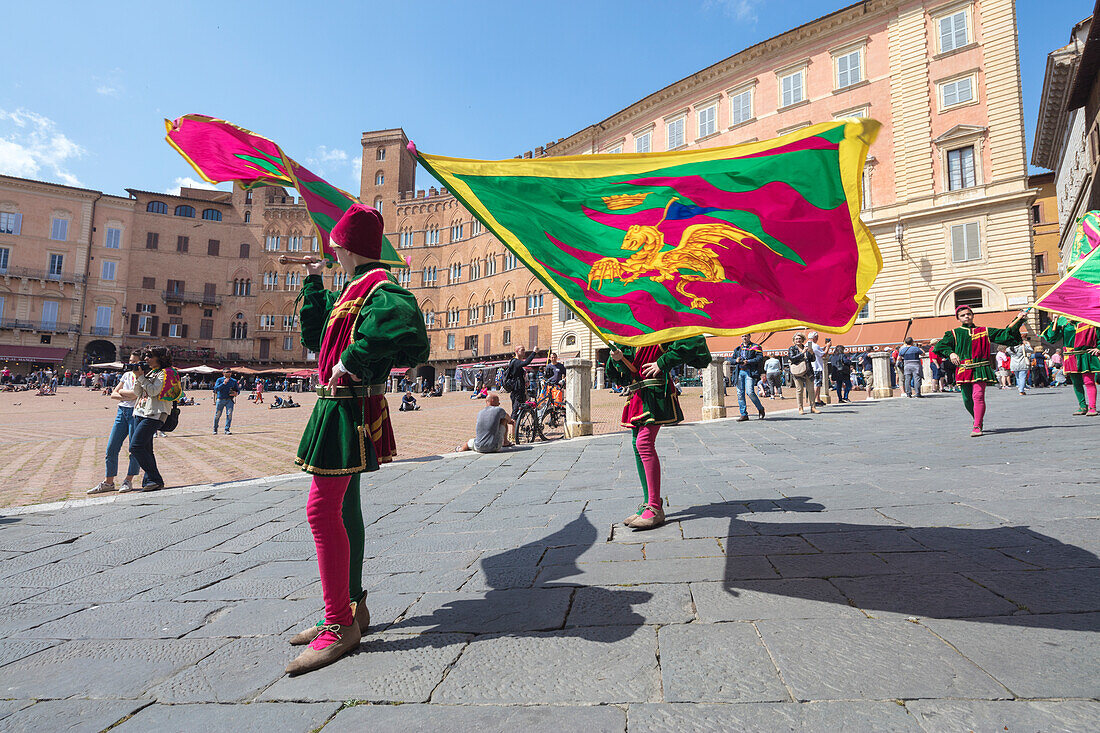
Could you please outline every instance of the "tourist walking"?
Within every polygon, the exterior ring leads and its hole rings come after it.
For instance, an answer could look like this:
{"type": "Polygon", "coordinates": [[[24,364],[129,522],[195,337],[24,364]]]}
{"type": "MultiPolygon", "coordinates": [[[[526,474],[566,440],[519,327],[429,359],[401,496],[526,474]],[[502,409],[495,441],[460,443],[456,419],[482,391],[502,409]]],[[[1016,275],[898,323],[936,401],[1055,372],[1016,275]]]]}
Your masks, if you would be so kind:
{"type": "Polygon", "coordinates": [[[830,375],[833,379],[839,402],[843,403],[850,402],[849,396],[852,387],[851,382],[851,359],[842,345],[836,345],[829,359],[830,375]]]}
{"type": "Polygon", "coordinates": [[[1027,394],[1026,390],[1028,379],[1030,361],[1027,344],[1022,342],[1021,344],[1008,348],[1009,364],[1009,368],[1014,376],[1018,393],[1022,396],[1027,394]]]}
{"type": "Polygon", "coordinates": [[[961,387],[964,405],[973,418],[972,437],[982,436],[986,409],[985,394],[986,386],[996,382],[990,362],[992,343],[1015,345],[1023,342],[1019,330],[1026,312],[1022,312],[1004,329],[990,328],[975,325],[972,307],[961,304],[955,311],[961,325],[945,333],[935,346],[936,353],[956,366],[956,381],[961,387]]]}
{"type": "Polygon", "coordinates": [[[413,295],[396,283],[380,260],[383,240],[383,220],[378,210],[357,203],[348,208],[329,236],[337,259],[349,278],[339,293],[325,290],[321,274],[325,266],[323,259],[305,265],[307,273],[299,298],[303,346],[318,354],[319,396],[303,434],[295,462],[313,476],[305,512],[315,541],[325,609],[322,622],[297,634],[290,643],[309,645],[286,669],[289,674],[300,674],[328,665],[358,647],[362,632],[370,626],[362,584],[362,566],[365,536],[358,477],[361,472],[374,471],[394,457],[396,446],[385,398],[385,380],[395,367],[412,367],[427,360],[430,351],[423,316],[413,295]]]}
{"type": "Polygon", "coordinates": [[[232,376],[231,370],[226,368],[215,382],[213,388],[215,399],[215,413],[213,425],[213,433],[217,435],[219,428],[219,422],[224,410],[225,416],[225,435],[231,435],[231,424],[233,415],[235,400],[240,391],[240,385],[232,376]]]}
{"type": "Polygon", "coordinates": [[[771,390],[771,399],[782,398],[783,375],[782,370],[782,361],[773,353],[764,363],[764,371],[771,390]]]}
{"type": "Polygon", "coordinates": [[[862,373],[865,391],[869,394],[873,386],[873,362],[872,355],[873,347],[868,346],[860,355],[858,365],[862,373]]]}
{"type": "Polygon", "coordinates": [[[741,343],[734,351],[730,358],[731,366],[735,373],[738,395],[738,403],[740,414],[738,421],[748,421],[748,417],[746,396],[752,401],[757,410],[760,419],[765,419],[765,410],[754,388],[763,370],[763,353],[761,347],[751,341],[751,334],[743,334],[741,343]]]}
{"type": "Polygon", "coordinates": [[[623,387],[628,399],[622,413],[621,424],[632,429],[632,440],[638,473],[643,492],[643,504],[624,521],[625,525],[637,530],[651,529],[663,525],[665,518],[661,495],[661,467],[654,443],[661,426],[682,422],[684,417],[671,376],[672,369],[682,364],[701,369],[709,365],[711,358],[705,338],[697,336],[661,344],[638,347],[613,345],[606,367],[607,379],[623,387]]]}
{"type": "Polygon", "coordinates": [[[898,359],[902,367],[902,386],[907,398],[921,398],[921,387],[923,379],[922,358],[925,352],[915,343],[912,336],[905,338],[905,343],[898,350],[898,359]]]}
{"type": "Polygon", "coordinates": [[[796,393],[799,415],[804,414],[804,398],[812,413],[818,413],[813,397],[813,391],[811,387],[813,376],[813,353],[811,348],[807,345],[805,336],[801,333],[795,333],[792,339],[792,345],[788,351],[788,359],[790,371],[796,393]]]}
{"type": "MultiPolygon", "coordinates": [[[[91,495],[116,491],[115,479],[118,469],[118,457],[124,440],[128,440],[132,446],[135,421],[133,415],[136,397],[134,372],[128,368],[123,374],[110,396],[118,402],[115,419],[108,440],[105,457],[105,478],[95,487],[86,492],[91,495]]],[[[133,479],[138,475],[140,468],[135,455],[129,453],[127,474],[117,490],[121,494],[133,491],[133,479]]],[[[133,351],[129,358],[129,364],[136,364],[140,359],[140,351],[133,351]]]]}
{"type": "Polygon", "coordinates": [[[808,335],[809,347],[812,351],[813,357],[812,367],[813,371],[814,393],[814,400],[813,405],[816,407],[825,406],[821,398],[822,388],[824,381],[825,359],[831,338],[826,338],[824,347],[818,344],[819,334],[815,331],[810,331],[808,335]]]}

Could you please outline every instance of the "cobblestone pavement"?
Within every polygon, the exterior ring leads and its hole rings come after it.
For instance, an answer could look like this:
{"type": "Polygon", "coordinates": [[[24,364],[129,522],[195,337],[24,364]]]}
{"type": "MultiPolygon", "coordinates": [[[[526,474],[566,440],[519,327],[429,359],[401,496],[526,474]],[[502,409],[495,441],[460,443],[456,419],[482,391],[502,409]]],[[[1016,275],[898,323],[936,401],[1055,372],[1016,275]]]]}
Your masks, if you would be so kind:
{"type": "Polygon", "coordinates": [[[667,428],[659,438],[670,522],[644,534],[615,525],[639,500],[631,450],[621,434],[484,456],[464,454],[391,465],[363,481],[368,533],[366,578],[374,627],[357,653],[326,669],[296,678],[283,677],[290,633],[317,619],[320,597],[300,475],[110,499],[58,510],[20,511],[1,517],[0,730],[304,730],[659,731],[688,730],[1094,731],[1100,728],[1100,481],[1092,459],[1100,422],[1074,416],[1068,391],[1045,391],[1024,398],[1002,391],[991,395],[987,437],[971,440],[957,395],[845,405],[807,419],[789,413],[747,423],[722,421],[667,428]]]}
{"type": "MultiPolygon", "coordinates": [[[[36,398],[30,392],[0,393],[0,508],[78,498],[103,478],[104,454],[117,403],[102,395],[79,387],[62,387],[56,397],[36,398]]],[[[194,391],[198,405],[183,408],[179,428],[168,437],[155,439],[159,467],[169,485],[228,482],[294,471],[293,457],[316,396],[312,394],[293,395],[304,407],[290,410],[268,410],[273,394],[267,393],[267,405],[256,405],[239,397],[231,436],[212,434],[212,401],[207,391],[194,391]]],[[[391,394],[389,398],[400,458],[417,458],[451,452],[459,441],[472,437],[475,416],[485,403],[469,399],[470,393],[452,393],[439,398],[421,398],[421,411],[405,413],[396,410],[400,398],[391,394]]],[[[596,433],[619,432],[623,399],[603,389],[592,394],[592,417],[596,433]]],[[[687,388],[681,401],[688,421],[701,420],[701,388],[687,388]]],[[[794,400],[765,401],[765,410],[788,408],[794,400]]],[[[727,400],[736,412],[736,389],[730,388],[727,400]]],[[[126,471],[127,448],[120,451],[121,471],[126,471]]],[[[862,399],[865,393],[853,392],[853,399],[862,399]]]]}

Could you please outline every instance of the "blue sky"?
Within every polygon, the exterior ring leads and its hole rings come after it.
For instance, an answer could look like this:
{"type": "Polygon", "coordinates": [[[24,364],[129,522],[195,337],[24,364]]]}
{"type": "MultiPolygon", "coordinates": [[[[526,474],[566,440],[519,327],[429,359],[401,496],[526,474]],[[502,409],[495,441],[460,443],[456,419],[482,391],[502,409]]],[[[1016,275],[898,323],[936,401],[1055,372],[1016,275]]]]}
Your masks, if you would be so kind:
{"type": "MultiPolygon", "coordinates": [[[[651,92],[757,42],[849,4],[832,0],[681,0],[677,2],[564,0],[552,4],[517,2],[331,2],[308,4],[271,0],[265,3],[201,2],[150,5],[145,3],[10,3],[5,9],[5,39],[0,55],[0,173],[88,187],[122,195],[125,186],[166,192],[196,175],[164,141],[163,118],[194,112],[222,117],[276,140],[292,156],[339,186],[358,192],[359,132],[401,126],[423,151],[464,157],[506,158],[567,135],[603,118],[651,92]]],[[[1033,136],[1046,53],[1068,42],[1071,26],[1092,12],[1093,0],[1018,0],[1018,21],[1028,146],[1033,136]]],[[[433,183],[421,170],[419,187],[433,183]]]]}

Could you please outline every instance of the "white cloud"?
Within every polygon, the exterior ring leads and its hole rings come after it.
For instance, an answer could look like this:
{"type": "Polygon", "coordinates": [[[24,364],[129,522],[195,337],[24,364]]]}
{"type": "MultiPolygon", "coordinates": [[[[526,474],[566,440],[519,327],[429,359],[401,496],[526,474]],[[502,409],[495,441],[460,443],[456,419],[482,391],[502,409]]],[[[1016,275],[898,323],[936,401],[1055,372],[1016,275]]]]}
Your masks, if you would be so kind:
{"type": "Polygon", "coordinates": [[[713,7],[717,7],[722,9],[726,15],[731,17],[738,21],[749,23],[756,23],[758,19],[756,10],[762,0],[705,0],[704,5],[705,10],[713,7]]]}
{"type": "Polygon", "coordinates": [[[107,96],[117,98],[121,96],[121,91],[118,87],[106,84],[103,84],[96,87],[96,93],[103,96],[107,96]]]}
{"type": "Polygon", "coordinates": [[[354,183],[353,191],[357,191],[360,183],[362,164],[362,155],[352,155],[343,149],[326,147],[322,145],[317,147],[313,155],[305,160],[306,165],[319,176],[330,179],[333,184],[342,188],[346,187],[345,176],[349,175],[354,183]]]}
{"type": "Polygon", "coordinates": [[[78,179],[68,168],[70,161],[82,157],[86,151],[78,144],[59,131],[52,119],[21,108],[10,112],[0,108],[0,173],[27,178],[38,178],[50,176],[68,185],[77,186],[81,185],[78,179]]]}
{"type": "Polygon", "coordinates": [[[173,195],[180,195],[181,188],[185,187],[208,190],[225,190],[218,187],[224,184],[214,184],[201,180],[197,180],[192,177],[188,176],[186,177],[178,177],[174,180],[173,185],[165,190],[165,193],[173,195]]]}

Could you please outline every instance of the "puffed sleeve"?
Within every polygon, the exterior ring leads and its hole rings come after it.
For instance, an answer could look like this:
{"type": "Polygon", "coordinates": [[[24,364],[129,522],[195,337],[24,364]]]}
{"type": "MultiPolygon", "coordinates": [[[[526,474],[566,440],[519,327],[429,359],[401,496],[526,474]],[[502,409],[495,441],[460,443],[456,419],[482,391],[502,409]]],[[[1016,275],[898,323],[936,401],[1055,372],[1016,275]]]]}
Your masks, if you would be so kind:
{"type": "Polygon", "coordinates": [[[679,364],[684,364],[697,368],[704,368],[710,365],[711,355],[704,336],[697,336],[673,341],[667,345],[665,353],[657,359],[657,365],[663,372],[667,373],[679,364]]]}
{"type": "Polygon", "coordinates": [[[933,348],[932,351],[944,359],[949,359],[951,354],[956,352],[956,347],[954,330],[950,330],[945,333],[944,337],[939,340],[933,348]]]}
{"type": "Polygon", "coordinates": [[[342,352],[341,361],[351,373],[370,383],[381,380],[395,367],[413,367],[428,360],[430,344],[421,312],[413,295],[399,286],[391,283],[378,287],[361,310],[355,340],[342,352]]]}

